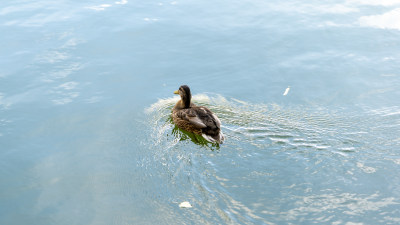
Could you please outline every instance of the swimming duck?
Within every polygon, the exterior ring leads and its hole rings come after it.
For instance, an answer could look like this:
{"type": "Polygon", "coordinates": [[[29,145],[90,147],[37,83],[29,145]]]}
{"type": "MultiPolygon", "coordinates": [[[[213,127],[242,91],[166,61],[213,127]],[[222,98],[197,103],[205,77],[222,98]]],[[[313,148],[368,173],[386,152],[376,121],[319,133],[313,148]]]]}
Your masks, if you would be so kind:
{"type": "Polygon", "coordinates": [[[183,85],[173,94],[179,94],[181,98],[172,109],[172,118],[177,127],[192,133],[203,136],[206,140],[211,142],[220,144],[224,141],[224,137],[220,128],[221,127],[221,123],[217,116],[213,113],[207,108],[203,106],[197,106],[191,102],[191,93],[190,89],[187,85],[183,85]]]}

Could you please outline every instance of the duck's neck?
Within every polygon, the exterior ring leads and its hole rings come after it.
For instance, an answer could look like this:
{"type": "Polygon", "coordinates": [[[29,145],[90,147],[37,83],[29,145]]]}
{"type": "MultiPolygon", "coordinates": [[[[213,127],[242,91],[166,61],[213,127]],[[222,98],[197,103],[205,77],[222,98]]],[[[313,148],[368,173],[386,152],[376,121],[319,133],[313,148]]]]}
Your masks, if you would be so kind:
{"type": "Polygon", "coordinates": [[[190,100],[185,102],[186,101],[183,101],[182,99],[178,101],[175,106],[174,109],[182,109],[189,108],[193,106],[194,106],[191,102],[190,100]]]}
{"type": "Polygon", "coordinates": [[[184,109],[185,108],[189,108],[191,104],[191,99],[190,97],[192,96],[183,96],[181,99],[181,103],[184,109]]]}

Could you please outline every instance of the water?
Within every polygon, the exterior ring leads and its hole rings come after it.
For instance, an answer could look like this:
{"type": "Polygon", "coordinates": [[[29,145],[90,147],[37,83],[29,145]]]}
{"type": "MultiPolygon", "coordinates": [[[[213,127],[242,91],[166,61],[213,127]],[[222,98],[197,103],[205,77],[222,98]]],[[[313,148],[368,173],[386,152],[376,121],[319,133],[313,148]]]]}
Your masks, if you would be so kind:
{"type": "Polygon", "coordinates": [[[351,0],[343,1],[182,1],[38,1],[2,1],[0,8],[0,224],[312,224],[400,224],[400,131],[400,52],[400,1],[351,0]],[[226,142],[218,146],[197,141],[187,134],[175,129],[169,118],[171,108],[178,99],[173,93],[181,84],[188,84],[192,90],[194,103],[208,107],[220,117],[226,142]],[[179,208],[179,203],[189,201],[193,207],[189,209],[179,208]]]}

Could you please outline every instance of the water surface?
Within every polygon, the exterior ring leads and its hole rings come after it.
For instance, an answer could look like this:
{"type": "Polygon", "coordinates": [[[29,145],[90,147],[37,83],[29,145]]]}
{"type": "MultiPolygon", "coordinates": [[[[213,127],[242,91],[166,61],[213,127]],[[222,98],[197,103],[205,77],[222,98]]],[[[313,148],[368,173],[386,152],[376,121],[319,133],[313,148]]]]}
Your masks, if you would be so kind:
{"type": "Polygon", "coordinates": [[[34,2],[21,0],[0,3],[0,139],[0,224],[325,224],[400,224],[400,138],[400,73],[400,52],[400,1],[393,0],[381,1],[348,0],[344,1],[203,1],[56,1],[39,0],[34,2]],[[220,117],[226,140],[221,146],[196,141],[191,136],[176,129],[169,118],[170,110],[178,99],[172,92],[187,83],[192,89],[194,103],[208,107],[220,117]],[[193,207],[189,209],[178,208],[182,201],[189,201],[193,207]]]}

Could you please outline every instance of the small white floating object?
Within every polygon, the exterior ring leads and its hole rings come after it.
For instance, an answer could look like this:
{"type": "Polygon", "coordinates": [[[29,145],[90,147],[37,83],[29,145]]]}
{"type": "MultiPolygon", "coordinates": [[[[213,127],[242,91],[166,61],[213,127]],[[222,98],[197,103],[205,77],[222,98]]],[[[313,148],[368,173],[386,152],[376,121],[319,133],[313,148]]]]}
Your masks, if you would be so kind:
{"type": "Polygon", "coordinates": [[[188,202],[186,201],[179,204],[180,209],[181,208],[192,208],[192,205],[188,202]]]}
{"type": "Polygon", "coordinates": [[[290,86],[288,86],[283,94],[283,96],[286,96],[288,93],[290,89],[290,86]]]}

